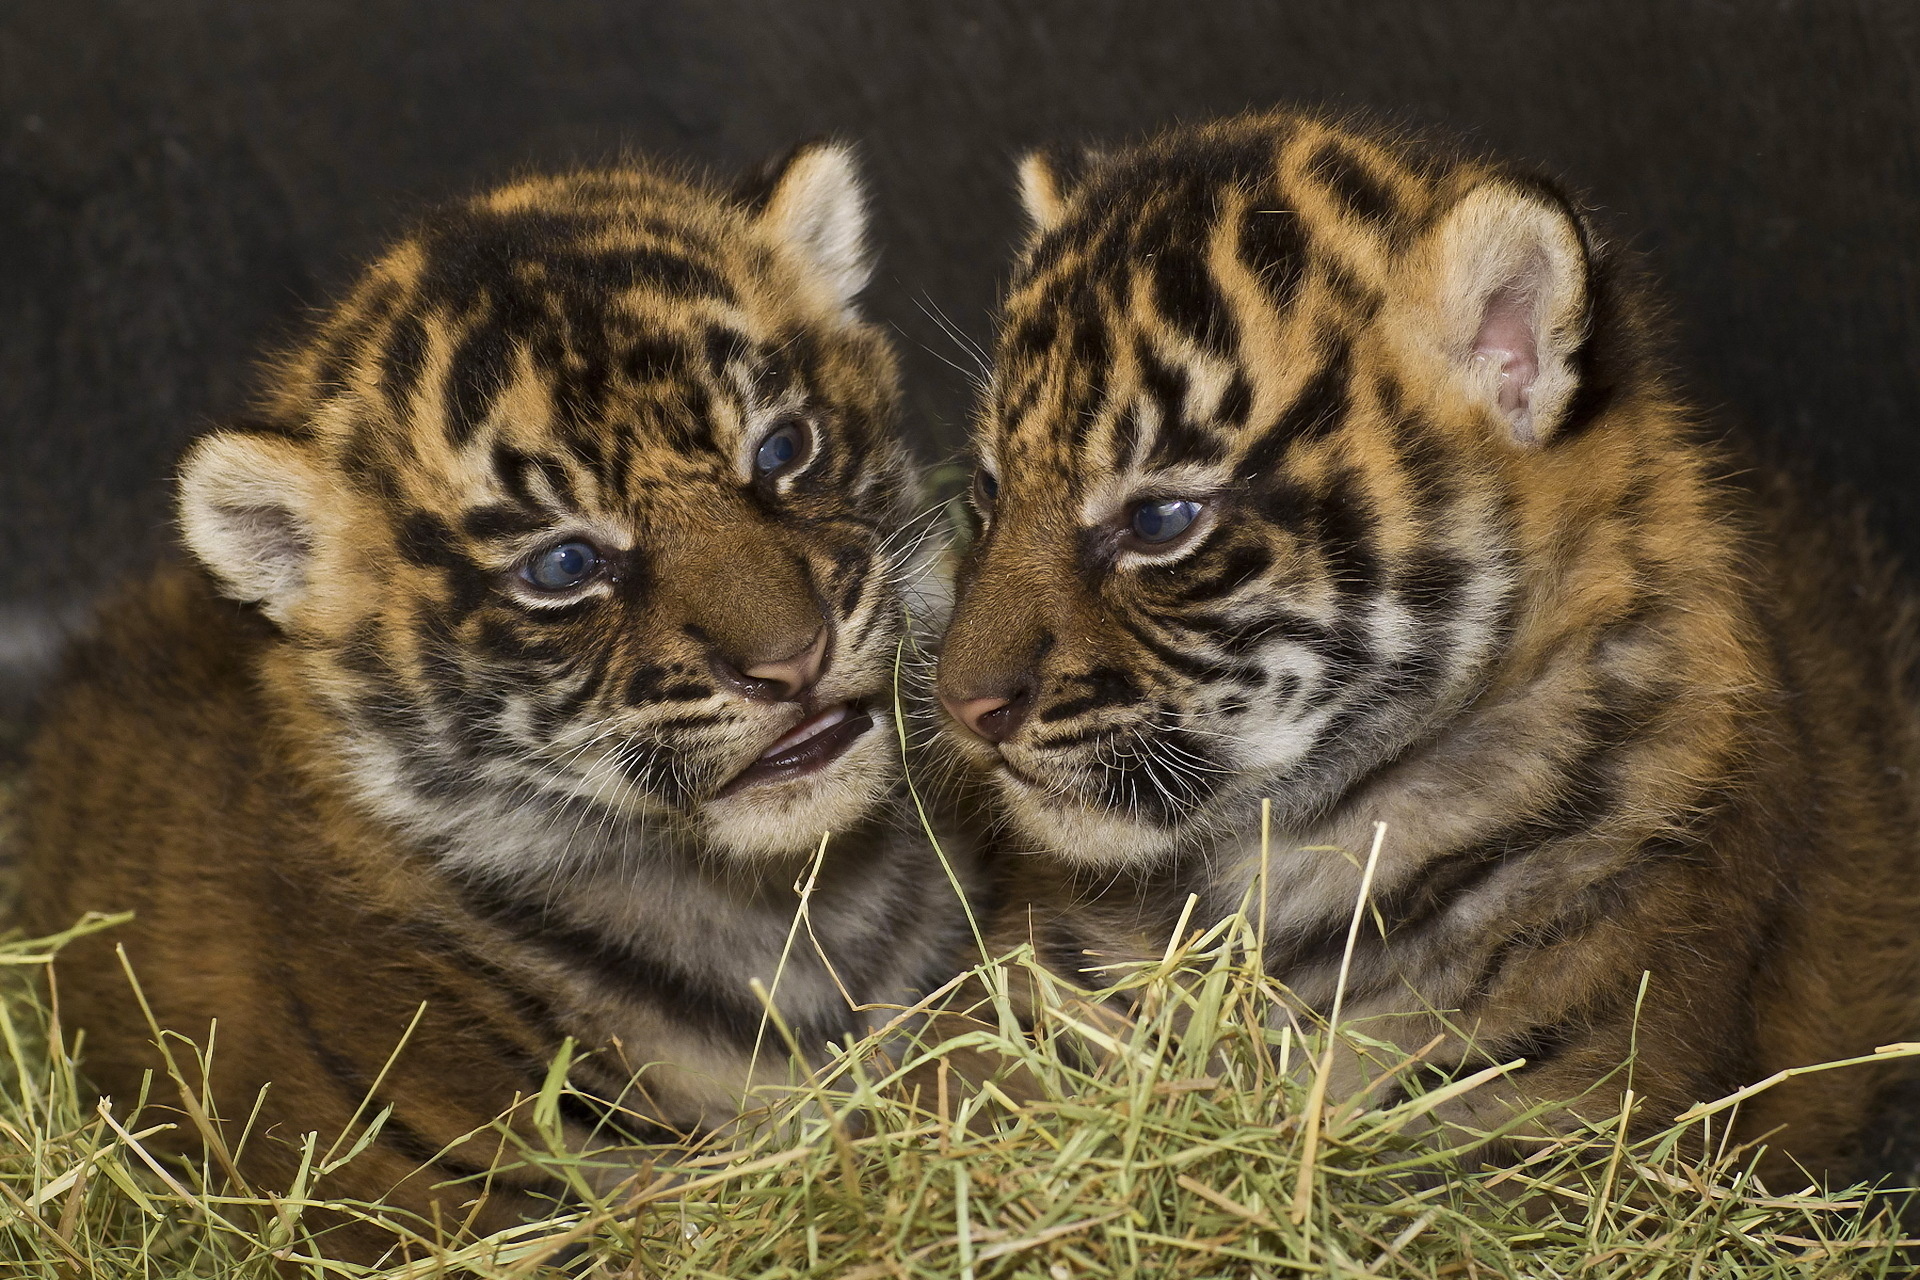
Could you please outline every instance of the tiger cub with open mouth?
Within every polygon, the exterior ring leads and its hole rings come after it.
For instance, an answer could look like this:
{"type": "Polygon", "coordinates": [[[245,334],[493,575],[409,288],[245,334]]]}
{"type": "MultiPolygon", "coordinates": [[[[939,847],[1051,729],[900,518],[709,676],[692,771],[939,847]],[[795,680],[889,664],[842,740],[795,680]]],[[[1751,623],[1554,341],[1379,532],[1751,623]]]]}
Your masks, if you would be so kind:
{"type": "MultiPolygon", "coordinates": [[[[121,942],[162,1026],[213,1048],[211,1098],[236,1126],[260,1103],[240,1173],[283,1190],[311,1130],[324,1153],[357,1114],[393,1107],[376,1143],[322,1190],[460,1220],[501,1146],[488,1121],[536,1092],[563,1041],[578,1042],[567,1120],[585,1146],[595,1125],[644,1141],[672,1141],[732,1119],[757,1051],[760,1081],[787,1079],[786,1053],[750,983],[759,978],[805,1050],[847,1037],[946,977],[966,922],[954,879],[971,880],[964,840],[951,877],[903,804],[894,676],[920,560],[907,542],[918,478],[895,428],[896,370],[888,344],[853,308],[868,275],[863,196],[847,149],[813,144],[752,187],[729,194],[646,166],[519,182],[437,215],[385,254],[277,372],[260,420],[199,439],[180,468],[177,513],[198,570],[166,572],[110,609],[76,652],[33,755],[25,811],[25,910],[30,927],[51,933],[86,911],[136,911],[133,923],[72,945],[56,966],[62,1020],[85,1032],[84,1071],[125,1107],[158,1059],[111,944],[121,942]],[[806,924],[795,939],[796,882],[810,877],[824,838],[806,924]]],[[[482,1226],[513,1220],[544,1182],[498,1170],[482,1226]]]]}
{"type": "MultiPolygon", "coordinates": [[[[1610,1115],[1637,1023],[1636,1115],[1648,1126],[1780,1069],[1858,1054],[1920,1033],[1920,766],[1909,599],[1861,540],[1799,504],[1781,480],[1736,470],[1665,371],[1650,302],[1586,213],[1549,183],[1510,165],[1291,113],[1189,127],[1067,167],[1035,156],[1020,171],[1033,229],[1006,296],[977,441],[979,535],[963,567],[938,679],[957,742],[992,777],[1008,818],[1041,855],[1015,862],[998,930],[1067,972],[1160,952],[1190,893],[1199,923],[1232,912],[1260,878],[1260,802],[1272,801],[1264,963],[1309,1007],[1330,1007],[1362,871],[1351,859],[1389,829],[1345,990],[1345,1011],[1411,1048],[1446,1030],[1443,1065],[1527,1060],[1464,1114],[1494,1120],[1516,1101],[1575,1097],[1610,1115]]],[[[1892,1073],[1854,1070],[1805,1078],[1748,1102],[1740,1126],[1818,1170],[1871,1169],[1867,1122],[1892,1073]]]]}

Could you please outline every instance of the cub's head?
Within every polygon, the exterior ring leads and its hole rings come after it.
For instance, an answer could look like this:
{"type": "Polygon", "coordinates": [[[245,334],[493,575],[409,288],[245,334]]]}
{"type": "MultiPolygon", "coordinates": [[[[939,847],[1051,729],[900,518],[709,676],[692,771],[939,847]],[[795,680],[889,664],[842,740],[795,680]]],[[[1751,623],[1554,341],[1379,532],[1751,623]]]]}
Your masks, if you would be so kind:
{"type": "Polygon", "coordinates": [[[284,634],[273,665],[317,709],[363,803],[428,838],[484,829],[503,833],[497,848],[448,839],[448,851],[502,874],[636,834],[721,855],[791,855],[859,822],[897,781],[891,683],[903,620],[903,568],[888,553],[916,495],[910,460],[893,433],[896,370],[886,343],[852,308],[868,274],[862,194],[845,148],[805,147],[750,189],[725,194],[644,167],[517,183],[442,214],[383,256],[281,371],[260,425],[204,437],[184,460],[177,507],[187,543],[228,596],[255,604],[284,634]]]}
{"type": "Polygon", "coordinates": [[[1172,133],[1138,148],[1090,158],[1076,177],[1040,157],[1025,162],[1020,181],[1035,227],[1003,306],[992,379],[977,432],[979,536],[964,567],[938,681],[959,744],[995,776],[1013,817],[1038,842],[1084,861],[1139,861],[1216,833],[1252,830],[1261,796],[1284,822],[1306,822],[1485,687],[1492,671],[1545,653],[1580,531],[1618,510],[1645,476],[1646,436],[1620,428],[1653,385],[1628,359],[1639,329],[1613,316],[1613,287],[1581,217],[1546,184],[1503,168],[1293,117],[1265,116],[1172,133]]]}

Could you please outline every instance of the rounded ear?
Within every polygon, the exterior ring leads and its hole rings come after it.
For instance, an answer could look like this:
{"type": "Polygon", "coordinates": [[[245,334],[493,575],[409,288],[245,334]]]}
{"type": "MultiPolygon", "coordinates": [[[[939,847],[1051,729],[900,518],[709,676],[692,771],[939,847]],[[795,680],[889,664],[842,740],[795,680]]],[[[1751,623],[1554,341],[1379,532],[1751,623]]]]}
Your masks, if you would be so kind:
{"type": "Polygon", "coordinates": [[[1092,147],[1082,149],[1077,161],[1061,153],[1047,149],[1035,149],[1025,154],[1017,163],[1017,180],[1020,199],[1034,232],[1044,232],[1055,226],[1063,215],[1067,204],[1085,171],[1100,161],[1103,153],[1092,147]]]}
{"type": "Polygon", "coordinates": [[[306,593],[316,517],[323,495],[320,473],[301,444],[283,437],[225,430],[207,436],[191,447],[182,464],[177,489],[177,515],[187,546],[219,582],[223,595],[259,604],[269,616],[284,624],[306,593]]]}
{"type": "Polygon", "coordinates": [[[1471,398],[1496,410],[1514,444],[1531,447],[1547,443],[1561,424],[1579,384],[1578,356],[1587,337],[1589,256],[1581,227],[1569,207],[1546,192],[1498,180],[1470,191],[1442,219],[1431,236],[1437,339],[1471,398]]]}
{"type": "Polygon", "coordinates": [[[871,279],[872,261],[868,250],[866,198],[852,147],[841,142],[813,141],[802,144],[736,188],[736,199],[754,211],[773,236],[792,249],[823,285],[839,310],[851,317],[853,300],[871,279]]]}
{"type": "Polygon", "coordinates": [[[1043,150],[1033,150],[1023,156],[1017,165],[1018,189],[1022,205],[1035,232],[1043,232],[1057,224],[1064,210],[1067,192],[1054,160],[1043,150]]]}

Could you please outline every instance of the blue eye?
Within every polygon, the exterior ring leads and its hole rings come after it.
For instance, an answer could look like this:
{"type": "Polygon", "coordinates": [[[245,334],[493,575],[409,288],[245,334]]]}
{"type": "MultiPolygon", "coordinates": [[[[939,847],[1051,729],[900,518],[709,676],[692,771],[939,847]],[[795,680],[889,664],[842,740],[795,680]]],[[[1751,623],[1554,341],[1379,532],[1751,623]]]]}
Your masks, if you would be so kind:
{"type": "Polygon", "coordinates": [[[1170,541],[1188,530],[1200,514],[1200,504],[1191,500],[1175,499],[1171,500],[1144,502],[1135,508],[1131,520],[1131,528],[1134,536],[1146,543],[1157,544],[1170,541]]]}
{"type": "Polygon", "coordinates": [[[789,421],[771,432],[764,438],[756,450],[754,465],[757,476],[770,476],[804,457],[809,444],[809,434],[805,424],[798,421],[789,421]]]}
{"type": "Polygon", "coordinates": [[[999,488],[997,477],[983,467],[975,472],[975,491],[977,505],[983,510],[991,509],[997,499],[999,488]]]}
{"type": "Polygon", "coordinates": [[[597,572],[603,562],[596,547],[584,541],[571,540],[556,544],[537,553],[530,559],[523,571],[526,580],[539,589],[551,592],[565,591],[581,585],[597,572]]]}

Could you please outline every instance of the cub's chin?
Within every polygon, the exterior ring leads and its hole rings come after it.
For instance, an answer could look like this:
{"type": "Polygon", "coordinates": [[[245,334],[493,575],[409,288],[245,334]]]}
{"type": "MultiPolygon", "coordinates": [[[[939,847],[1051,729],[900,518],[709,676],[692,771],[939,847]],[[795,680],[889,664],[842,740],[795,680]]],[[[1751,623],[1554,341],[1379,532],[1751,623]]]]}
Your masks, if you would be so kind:
{"type": "Polygon", "coordinates": [[[1154,825],[1128,820],[1071,799],[1047,795],[1021,782],[1002,777],[1002,793],[1013,821],[1027,836],[1038,842],[1043,851],[1082,866],[1117,869],[1141,868],[1162,858],[1174,845],[1173,833],[1154,825]]]}
{"type": "Polygon", "coordinates": [[[874,711],[871,725],[836,758],[797,776],[769,779],[726,789],[702,805],[699,817],[709,843],[716,854],[744,859],[767,859],[814,853],[823,839],[844,836],[863,824],[901,777],[901,766],[891,716],[874,711]]]}

